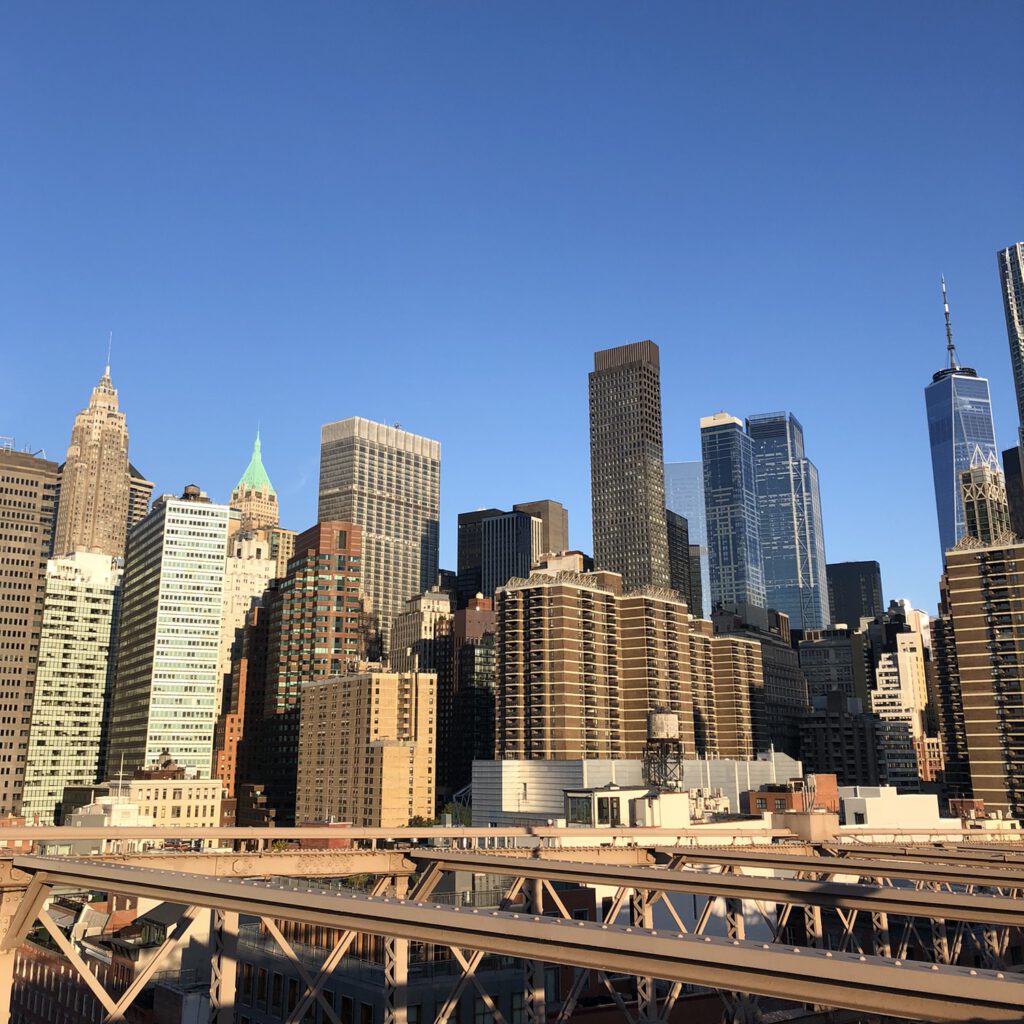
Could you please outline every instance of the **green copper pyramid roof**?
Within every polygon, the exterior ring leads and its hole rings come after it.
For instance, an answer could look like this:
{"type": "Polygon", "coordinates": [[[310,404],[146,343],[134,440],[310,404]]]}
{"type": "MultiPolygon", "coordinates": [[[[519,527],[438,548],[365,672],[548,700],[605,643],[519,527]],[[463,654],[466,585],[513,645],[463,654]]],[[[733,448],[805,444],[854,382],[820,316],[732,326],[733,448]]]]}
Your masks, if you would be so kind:
{"type": "Polygon", "coordinates": [[[248,465],[238,484],[238,490],[248,489],[253,490],[265,490],[272,494],[276,494],[269,478],[263,465],[261,454],[261,443],[259,432],[257,432],[252,454],[248,465]]]}

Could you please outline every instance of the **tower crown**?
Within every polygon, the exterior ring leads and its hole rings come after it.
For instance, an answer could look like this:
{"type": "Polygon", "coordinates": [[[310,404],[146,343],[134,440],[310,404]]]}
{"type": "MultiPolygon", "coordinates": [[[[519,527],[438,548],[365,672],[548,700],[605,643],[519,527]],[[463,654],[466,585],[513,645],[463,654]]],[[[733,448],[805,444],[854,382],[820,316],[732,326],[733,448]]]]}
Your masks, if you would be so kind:
{"type": "Polygon", "coordinates": [[[250,461],[237,486],[236,491],[253,490],[264,491],[272,494],[276,494],[262,462],[260,436],[258,431],[257,433],[250,461]]]}

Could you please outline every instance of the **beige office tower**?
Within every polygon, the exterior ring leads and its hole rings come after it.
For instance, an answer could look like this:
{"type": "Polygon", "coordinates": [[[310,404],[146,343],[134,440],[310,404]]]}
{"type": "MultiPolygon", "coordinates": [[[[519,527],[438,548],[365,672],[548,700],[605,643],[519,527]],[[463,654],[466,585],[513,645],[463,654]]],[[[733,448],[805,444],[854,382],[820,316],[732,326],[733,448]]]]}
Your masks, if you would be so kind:
{"type": "Polygon", "coordinates": [[[277,496],[262,462],[261,441],[258,431],[249,463],[231,495],[230,506],[241,513],[239,528],[244,531],[265,528],[275,528],[279,526],[279,512],[277,496]]]}
{"type": "MultiPolygon", "coordinates": [[[[219,683],[215,707],[219,716],[221,712],[224,692],[230,688],[233,652],[238,653],[247,613],[260,599],[270,583],[277,576],[277,563],[270,549],[269,539],[265,531],[238,531],[229,536],[224,578],[224,586],[219,645],[218,677],[219,683]]],[[[232,508],[232,517],[239,513],[232,508]]]]}
{"type": "Polygon", "coordinates": [[[1024,543],[947,551],[948,603],[952,622],[971,787],[975,798],[984,799],[986,812],[1000,812],[1014,818],[1024,817],[1024,729],[1024,664],[1019,653],[1024,645],[1024,543]]]}
{"type": "Polygon", "coordinates": [[[985,545],[1007,540],[1011,533],[1010,516],[1004,477],[1000,469],[994,465],[983,464],[973,466],[960,474],[961,492],[964,510],[966,537],[985,545]]]}
{"type": "Polygon", "coordinates": [[[129,502],[128,525],[129,530],[148,514],[155,482],[147,480],[135,466],[129,463],[129,502]]]}
{"type": "Polygon", "coordinates": [[[274,559],[276,564],[275,578],[283,578],[287,575],[288,565],[295,551],[296,532],[279,527],[268,531],[271,547],[271,555],[274,559]]]}
{"type": "Polygon", "coordinates": [[[499,758],[552,760],[641,758],[645,744],[648,712],[663,709],[678,716],[681,737],[690,756],[753,756],[751,695],[763,686],[759,643],[732,637],[713,637],[710,623],[691,617],[684,601],[672,590],[648,587],[623,595],[621,575],[607,572],[581,573],[555,570],[534,572],[528,579],[514,579],[497,591],[498,637],[498,700],[497,745],[499,758]]]}
{"type": "Polygon", "coordinates": [[[122,568],[111,555],[80,552],[48,562],[45,601],[34,690],[22,809],[25,820],[42,825],[60,824],[64,787],[92,785],[103,780],[105,771],[107,716],[114,666],[113,648],[119,612],[122,568]]]}
{"type": "Polygon", "coordinates": [[[296,793],[296,825],[318,822],[347,822],[360,827],[390,828],[407,826],[416,817],[431,818],[434,812],[436,673],[400,673],[374,670],[369,666],[355,673],[308,682],[302,686],[296,793]]]}
{"type": "Polygon", "coordinates": [[[21,808],[34,685],[39,655],[39,643],[45,598],[47,555],[51,541],[58,468],[56,463],[8,448],[0,448],[0,622],[3,626],[0,647],[0,700],[4,708],[0,729],[0,817],[19,813],[21,808]]]}
{"type": "Polygon", "coordinates": [[[388,649],[393,618],[402,611],[408,598],[426,591],[436,582],[438,564],[440,443],[393,427],[355,417],[322,426],[318,521],[340,520],[359,525],[363,531],[363,581],[368,613],[375,617],[384,654],[388,649]]]}
{"type": "Polygon", "coordinates": [[[394,672],[437,671],[436,644],[436,631],[438,623],[452,614],[452,596],[436,587],[425,593],[409,598],[406,609],[395,618],[392,628],[390,651],[390,667],[394,672]]]}
{"type": "Polygon", "coordinates": [[[659,357],[658,346],[649,340],[594,353],[594,371],[589,374],[590,441],[594,558],[595,569],[621,573],[627,590],[643,586],[670,587],[670,582],[664,482],[659,357]]]}
{"type": "Polygon", "coordinates": [[[750,759],[757,753],[754,741],[753,710],[759,703],[763,705],[763,675],[760,643],[731,635],[712,637],[712,661],[715,710],[714,731],[716,755],[723,758],[750,759]]]}
{"type": "Polygon", "coordinates": [[[58,557],[80,550],[120,557],[124,555],[131,495],[128,455],[128,432],[125,416],[118,408],[118,396],[110,378],[109,365],[92,393],[88,407],[76,416],[65,461],[60,473],[60,497],[54,534],[53,554],[58,557]]]}
{"type": "Polygon", "coordinates": [[[568,511],[558,502],[549,500],[513,504],[512,512],[523,512],[541,521],[540,542],[540,553],[561,553],[569,550],[569,538],[568,511]]]}

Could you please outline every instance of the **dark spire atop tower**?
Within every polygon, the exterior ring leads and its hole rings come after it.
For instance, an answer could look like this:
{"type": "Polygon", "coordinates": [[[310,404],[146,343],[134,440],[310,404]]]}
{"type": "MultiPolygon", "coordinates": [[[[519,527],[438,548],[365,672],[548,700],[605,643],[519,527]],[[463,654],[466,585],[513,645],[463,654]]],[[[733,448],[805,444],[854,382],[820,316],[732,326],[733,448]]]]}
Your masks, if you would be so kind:
{"type": "Polygon", "coordinates": [[[959,369],[953,337],[947,291],[944,275],[941,275],[941,282],[947,342],[947,348],[949,364],[949,369],[954,370],[959,369]]]}

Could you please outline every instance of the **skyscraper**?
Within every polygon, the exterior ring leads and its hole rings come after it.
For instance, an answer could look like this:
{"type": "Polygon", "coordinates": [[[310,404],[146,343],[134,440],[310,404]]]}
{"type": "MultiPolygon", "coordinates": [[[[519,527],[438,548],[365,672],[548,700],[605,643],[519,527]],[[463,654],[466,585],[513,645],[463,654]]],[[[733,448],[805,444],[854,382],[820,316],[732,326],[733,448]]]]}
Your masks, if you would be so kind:
{"type": "Polygon", "coordinates": [[[408,598],[430,589],[438,571],[440,442],[354,416],[322,427],[318,521],[341,520],[362,527],[364,594],[376,619],[382,645],[386,652],[393,616],[401,612],[408,598]]]}
{"type": "Polygon", "coordinates": [[[129,463],[129,499],[128,526],[129,530],[148,514],[155,482],[146,479],[142,474],[133,464],[129,463]]]}
{"type": "MultiPolygon", "coordinates": [[[[704,489],[703,464],[699,461],[665,463],[665,476],[666,507],[687,520],[690,545],[698,548],[700,571],[700,592],[706,599],[710,594],[710,579],[704,489]]],[[[707,617],[711,611],[710,605],[693,608],[693,614],[707,617]]],[[[696,566],[698,560],[691,555],[691,565],[696,566]]]]}
{"type": "Polygon", "coordinates": [[[87,786],[101,781],[106,768],[106,745],[114,667],[113,646],[120,606],[121,568],[109,554],[80,552],[48,562],[45,606],[39,640],[39,658],[34,688],[22,811],[28,821],[46,825],[57,824],[65,786],[87,786]]]}
{"type": "Polygon", "coordinates": [[[458,514],[457,523],[457,562],[456,605],[458,609],[466,608],[471,600],[483,590],[483,521],[491,517],[505,514],[500,509],[488,508],[458,514]]]}
{"type": "Polygon", "coordinates": [[[647,586],[669,587],[662,436],[659,349],[652,341],[643,341],[594,353],[594,370],[589,376],[590,435],[594,557],[596,569],[621,573],[626,590],[647,586]]]}
{"type": "Polygon", "coordinates": [[[830,621],[819,484],[817,469],[805,455],[803,427],[792,413],[778,412],[747,417],[747,430],[753,444],[762,561],[768,606],[789,615],[790,628],[796,630],[824,628],[830,621]]]}
{"type": "Polygon", "coordinates": [[[46,582],[47,555],[53,535],[53,521],[58,464],[26,453],[15,452],[12,447],[0,447],[0,604],[0,620],[3,624],[3,643],[0,647],[0,686],[5,707],[0,732],[0,817],[20,813],[34,685],[38,661],[46,582]]]}
{"type": "Polygon", "coordinates": [[[1024,815],[1024,729],[1024,667],[1019,652],[1024,641],[1024,570],[1024,543],[952,550],[947,555],[948,603],[953,627],[958,695],[973,797],[984,800],[986,813],[999,812],[1016,819],[1024,815]]]}
{"type": "Polygon", "coordinates": [[[481,592],[485,597],[493,597],[495,590],[514,577],[528,577],[532,565],[542,552],[543,524],[540,519],[521,511],[513,511],[484,519],[481,523],[481,592]]]}
{"type": "Polygon", "coordinates": [[[843,624],[852,629],[857,629],[862,618],[874,618],[884,614],[883,594],[879,563],[875,561],[853,561],[827,564],[826,569],[829,593],[829,601],[833,624],[843,624]]]}
{"type": "Polygon", "coordinates": [[[312,679],[303,683],[298,749],[295,816],[298,823],[349,822],[358,827],[391,828],[408,826],[412,818],[433,816],[435,787],[434,772],[436,676],[428,672],[387,672],[372,668],[323,679],[312,679]]]}
{"type": "Polygon", "coordinates": [[[764,609],[767,603],[762,555],[754,448],[741,420],[724,412],[700,419],[710,581],[710,602],[712,607],[720,603],[755,605],[764,609]]]}
{"type": "Polygon", "coordinates": [[[965,535],[986,546],[1009,540],[1011,533],[1011,523],[1003,475],[997,464],[978,464],[960,474],[962,499],[964,511],[965,535]]]}
{"type": "MultiPolygon", "coordinates": [[[[683,597],[687,602],[688,606],[692,606],[690,592],[689,541],[688,523],[684,517],[666,508],[666,520],[669,563],[669,586],[683,597]]],[[[698,612],[694,608],[693,615],[698,612]]]]}
{"type": "Polygon", "coordinates": [[[925,392],[940,543],[943,554],[955,546],[965,532],[964,512],[960,484],[960,474],[978,460],[988,463],[998,458],[988,382],[973,369],[959,366],[954,345],[944,280],[943,293],[947,341],[948,366],[936,372],[925,392]]]}
{"type": "Polygon", "coordinates": [[[1020,427],[1019,432],[1020,444],[1024,444],[1024,243],[1019,242],[1000,251],[997,255],[1015,389],[1020,427]]]}
{"type": "Polygon", "coordinates": [[[54,536],[53,554],[60,556],[79,550],[120,557],[124,554],[131,502],[131,481],[128,458],[128,432],[124,413],[119,411],[117,390],[113,386],[107,365],[99,382],[93,390],[88,407],[76,416],[65,461],[60,472],[60,493],[54,536]]]}
{"type": "Polygon", "coordinates": [[[269,803],[277,812],[277,822],[290,824],[294,819],[300,695],[304,683],[346,673],[359,663],[366,647],[362,578],[362,532],[357,525],[342,521],[321,522],[296,537],[295,550],[285,577],[275,582],[263,600],[266,613],[266,667],[248,673],[264,680],[264,692],[247,703],[247,708],[260,714],[255,727],[247,720],[244,727],[246,737],[238,763],[255,777],[240,778],[238,782],[263,783],[269,803]]]}
{"type": "Polygon", "coordinates": [[[539,519],[541,523],[540,553],[559,553],[569,550],[569,537],[568,510],[559,502],[546,499],[542,500],[514,504],[512,508],[513,512],[522,512],[539,519]]]}
{"type": "Polygon", "coordinates": [[[179,499],[168,494],[158,499],[149,515],[133,529],[128,539],[107,765],[108,777],[117,777],[122,765],[130,772],[156,760],[166,750],[179,765],[196,769],[201,778],[209,778],[213,756],[213,736],[219,692],[218,662],[229,517],[228,505],[214,504],[197,486],[188,484],[179,499]]]}
{"type": "Polygon", "coordinates": [[[246,469],[231,495],[231,507],[241,512],[240,529],[245,530],[279,527],[279,512],[276,492],[264,467],[262,459],[260,434],[257,432],[251,457],[246,469]]]}

